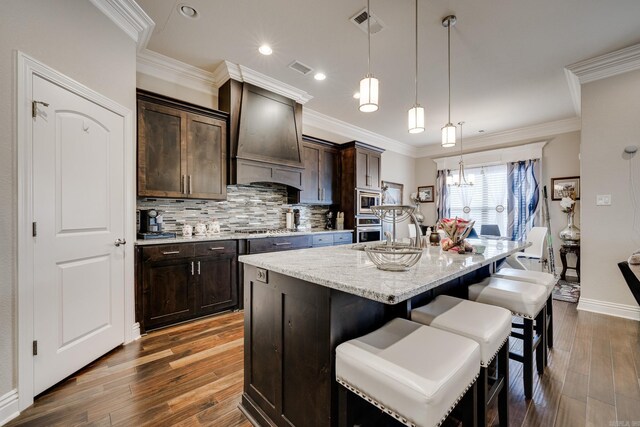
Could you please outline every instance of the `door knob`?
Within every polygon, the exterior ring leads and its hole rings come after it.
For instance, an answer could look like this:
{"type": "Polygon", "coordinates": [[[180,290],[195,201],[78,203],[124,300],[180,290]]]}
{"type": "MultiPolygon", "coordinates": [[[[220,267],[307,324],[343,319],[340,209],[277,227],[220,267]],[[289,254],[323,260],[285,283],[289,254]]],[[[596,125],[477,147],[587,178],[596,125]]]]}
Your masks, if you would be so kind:
{"type": "Polygon", "coordinates": [[[127,240],[123,239],[118,238],[120,239],[116,239],[114,243],[116,247],[119,247],[121,245],[125,245],[127,240]]]}

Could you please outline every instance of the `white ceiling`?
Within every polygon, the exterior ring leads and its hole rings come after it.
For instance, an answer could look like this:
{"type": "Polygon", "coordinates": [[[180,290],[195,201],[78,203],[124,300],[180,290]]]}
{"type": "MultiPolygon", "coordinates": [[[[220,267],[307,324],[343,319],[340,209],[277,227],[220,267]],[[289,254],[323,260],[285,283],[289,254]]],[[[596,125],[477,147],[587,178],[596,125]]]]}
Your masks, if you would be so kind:
{"type": "Polygon", "coordinates": [[[380,109],[374,113],[358,112],[358,101],[351,98],[367,68],[367,36],[348,19],[367,5],[365,0],[136,0],[156,24],[147,48],[211,72],[223,60],[238,63],[305,91],[314,97],[305,107],[403,143],[418,147],[440,143],[440,129],[447,121],[446,29],[440,24],[443,16],[455,14],[459,21],[452,31],[452,122],[465,121],[464,136],[478,135],[479,130],[493,133],[576,117],[564,70],[566,65],[640,43],[640,0],[549,0],[527,1],[501,0],[470,1],[456,0],[419,0],[419,101],[426,109],[427,132],[411,136],[406,129],[407,111],[414,101],[414,2],[410,0],[371,0],[371,12],[384,22],[385,30],[372,36],[372,72],[380,81],[380,109]],[[311,75],[303,76],[287,67],[295,59],[328,75],[324,82],[315,81],[311,75]],[[178,4],[187,4],[199,11],[200,19],[190,20],[177,13],[178,4]],[[256,49],[263,43],[269,43],[275,52],[269,57],[261,56],[256,49]]]}

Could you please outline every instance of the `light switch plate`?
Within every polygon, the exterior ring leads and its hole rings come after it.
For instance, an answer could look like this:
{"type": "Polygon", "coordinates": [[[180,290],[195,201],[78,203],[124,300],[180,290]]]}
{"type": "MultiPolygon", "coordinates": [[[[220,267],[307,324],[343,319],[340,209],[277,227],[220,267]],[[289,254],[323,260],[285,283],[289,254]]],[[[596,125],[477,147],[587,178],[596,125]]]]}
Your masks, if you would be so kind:
{"type": "Polygon", "coordinates": [[[596,198],[596,205],[599,206],[610,206],[611,204],[611,196],[612,195],[609,194],[605,195],[597,195],[596,198]]]}
{"type": "Polygon", "coordinates": [[[258,268],[257,269],[257,273],[256,280],[264,283],[268,283],[268,272],[266,269],[258,268]]]}

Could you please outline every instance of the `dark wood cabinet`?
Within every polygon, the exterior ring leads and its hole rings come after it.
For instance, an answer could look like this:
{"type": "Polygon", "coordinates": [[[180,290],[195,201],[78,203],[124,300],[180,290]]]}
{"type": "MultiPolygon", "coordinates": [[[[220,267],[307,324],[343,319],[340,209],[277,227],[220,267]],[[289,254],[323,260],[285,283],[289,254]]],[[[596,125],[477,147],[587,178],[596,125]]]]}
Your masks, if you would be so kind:
{"type": "Polygon", "coordinates": [[[162,96],[139,90],[138,95],[138,197],[159,197],[213,199],[217,200],[226,198],[227,173],[227,114],[166,98],[162,96]]]}
{"type": "Polygon", "coordinates": [[[303,139],[302,149],[304,165],[305,169],[303,173],[303,188],[300,194],[300,203],[315,204],[338,204],[340,201],[339,193],[340,189],[340,159],[335,144],[305,135],[303,139]]]}
{"type": "Polygon", "coordinates": [[[356,166],[355,170],[356,178],[356,187],[376,190],[380,190],[381,186],[380,178],[381,164],[381,153],[370,150],[355,147],[356,166]]]}
{"type": "Polygon", "coordinates": [[[142,298],[142,304],[138,305],[138,320],[143,331],[218,312],[238,306],[238,289],[237,240],[194,243],[186,243],[170,245],[156,245],[139,247],[138,269],[140,270],[138,287],[140,290],[137,296],[142,298]]]}
{"type": "Polygon", "coordinates": [[[384,150],[358,141],[353,141],[340,147],[341,163],[341,182],[340,207],[345,213],[344,227],[348,229],[354,229],[356,225],[355,217],[357,213],[357,208],[356,189],[367,190],[377,192],[381,191],[381,155],[384,150]]]}

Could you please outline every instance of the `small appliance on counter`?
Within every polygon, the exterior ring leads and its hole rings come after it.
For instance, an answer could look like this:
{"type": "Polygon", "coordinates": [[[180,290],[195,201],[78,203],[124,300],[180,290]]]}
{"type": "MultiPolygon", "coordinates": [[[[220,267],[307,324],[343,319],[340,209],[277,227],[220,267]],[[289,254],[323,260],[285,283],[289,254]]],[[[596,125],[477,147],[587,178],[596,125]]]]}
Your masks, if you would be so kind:
{"type": "Polygon", "coordinates": [[[139,220],[140,228],[137,234],[137,238],[145,240],[152,239],[176,238],[176,232],[163,232],[163,218],[156,209],[142,210],[141,208],[139,215],[139,220]]]}
{"type": "Polygon", "coordinates": [[[333,229],[333,212],[329,211],[325,213],[325,228],[326,230],[330,230],[333,229]]]}

